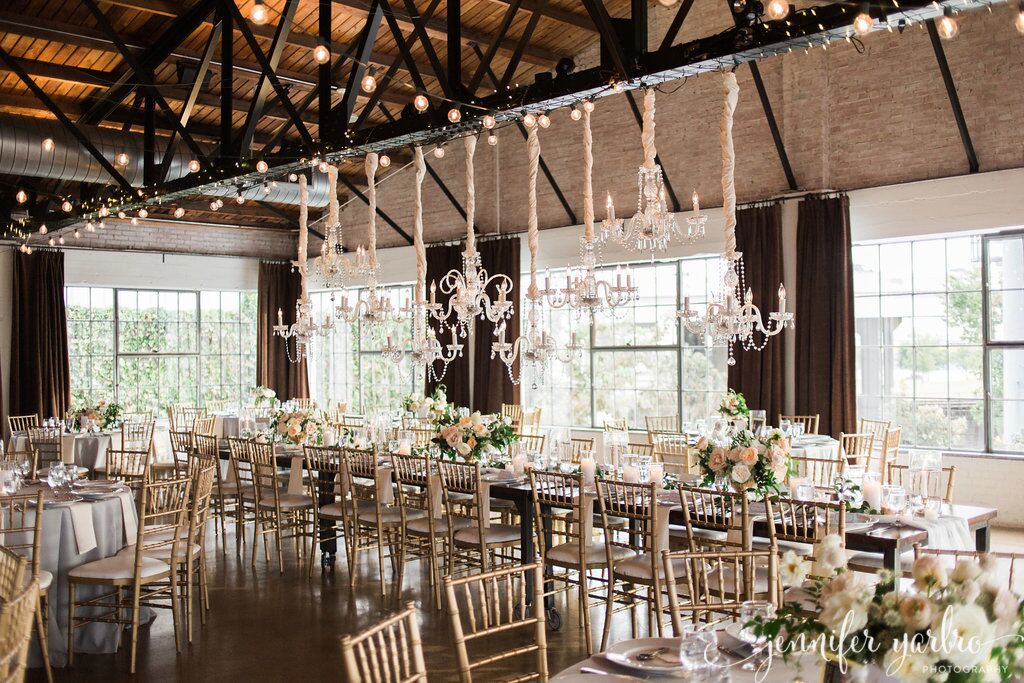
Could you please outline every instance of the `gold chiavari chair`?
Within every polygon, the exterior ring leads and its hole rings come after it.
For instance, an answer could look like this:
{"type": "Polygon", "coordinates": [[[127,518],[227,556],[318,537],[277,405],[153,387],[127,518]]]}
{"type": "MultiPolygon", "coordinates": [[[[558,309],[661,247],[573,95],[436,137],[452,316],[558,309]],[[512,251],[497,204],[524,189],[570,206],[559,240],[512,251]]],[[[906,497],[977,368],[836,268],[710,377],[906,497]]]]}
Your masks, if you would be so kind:
{"type": "Polygon", "coordinates": [[[293,398],[291,400],[299,410],[309,411],[317,408],[317,404],[315,400],[311,398],[293,398]]]}
{"type": "Polygon", "coordinates": [[[167,411],[171,429],[184,432],[188,432],[192,431],[195,420],[207,416],[207,409],[177,404],[173,404],[168,407],[167,411]]]}
{"type": "Polygon", "coordinates": [[[886,432],[892,425],[891,421],[878,419],[859,418],[857,433],[870,433],[873,437],[873,445],[880,448],[883,443],[886,432]]]}
{"type": "Polygon", "coordinates": [[[570,438],[571,448],[571,461],[575,464],[579,464],[584,454],[589,453],[593,455],[595,444],[595,438],[586,439],[582,438],[570,438]]]}
{"type": "Polygon", "coordinates": [[[36,453],[30,478],[34,479],[39,478],[41,470],[47,470],[52,464],[64,462],[63,443],[63,435],[58,431],[36,428],[28,429],[28,448],[36,453]]]}
{"type": "Polygon", "coordinates": [[[420,447],[429,447],[434,439],[437,435],[436,431],[432,428],[411,429],[414,435],[414,445],[420,447]]]}
{"type": "Polygon", "coordinates": [[[508,419],[514,432],[522,432],[523,414],[523,409],[521,405],[517,404],[511,404],[503,403],[501,407],[501,416],[508,419]]]}
{"type": "Polygon", "coordinates": [[[463,566],[486,572],[499,562],[512,561],[511,551],[520,545],[521,534],[518,526],[489,522],[490,502],[481,486],[481,469],[479,461],[471,463],[439,460],[438,465],[446,512],[449,519],[449,544],[448,573],[453,574],[456,569],[456,554],[463,566]],[[468,520],[468,524],[455,521],[459,517],[468,520]],[[471,503],[465,499],[466,494],[473,496],[471,503]],[[455,530],[457,524],[464,524],[464,528],[455,530]]]}
{"type": "Polygon", "coordinates": [[[542,410],[539,406],[530,410],[524,411],[523,420],[521,428],[521,431],[526,434],[535,434],[539,433],[542,410]]]}
{"type": "Polygon", "coordinates": [[[635,455],[651,457],[653,460],[654,454],[654,445],[650,443],[644,443],[630,442],[625,449],[625,453],[635,455]]]}
{"type": "MultiPolygon", "coordinates": [[[[303,447],[310,497],[315,503],[312,507],[312,527],[314,531],[313,547],[309,558],[308,575],[311,576],[317,547],[321,547],[321,552],[331,552],[346,535],[345,516],[342,506],[351,505],[345,498],[342,480],[342,449],[337,446],[307,446],[303,447]]],[[[349,565],[348,569],[351,573],[354,569],[349,565]]]]}
{"type": "Polygon", "coordinates": [[[680,429],[680,423],[679,416],[675,415],[667,416],[645,416],[645,424],[648,435],[648,439],[650,443],[654,443],[654,432],[678,432],[680,429]]]}
{"type": "Polygon", "coordinates": [[[874,436],[870,433],[840,433],[840,457],[844,457],[849,465],[864,466],[866,470],[871,471],[874,463],[874,436]]]}
{"type": "Polygon", "coordinates": [[[784,420],[788,420],[793,424],[803,424],[805,434],[818,434],[819,422],[820,414],[808,415],[790,415],[778,414],[779,424],[784,420]]]}
{"type": "MultiPolygon", "coordinates": [[[[888,477],[889,473],[889,465],[897,462],[901,439],[902,428],[898,426],[886,430],[884,434],[880,451],[880,466],[883,477],[888,477]]],[[[887,479],[884,482],[889,483],[887,479]]]]}
{"type": "Polygon", "coordinates": [[[603,528],[608,529],[613,517],[627,520],[630,529],[628,533],[605,533],[606,557],[609,569],[604,626],[600,651],[607,649],[613,615],[626,609],[630,611],[633,638],[637,636],[636,606],[643,603],[647,609],[647,619],[649,631],[653,620],[656,625],[658,636],[662,636],[662,589],[663,571],[658,544],[656,514],[668,514],[658,510],[654,484],[637,484],[599,478],[595,481],[603,528]],[[619,608],[615,606],[616,601],[623,603],[619,608]]]}
{"type": "Polygon", "coordinates": [[[399,548],[397,594],[402,592],[405,565],[409,557],[428,560],[431,585],[435,592],[435,598],[440,607],[440,575],[437,565],[437,540],[446,538],[437,534],[437,526],[447,529],[445,518],[438,520],[433,517],[440,507],[440,499],[436,499],[438,482],[432,479],[430,461],[425,457],[392,453],[391,457],[395,499],[400,519],[398,538],[399,548]]]}
{"type": "Polygon", "coordinates": [[[9,431],[12,435],[16,433],[27,433],[29,430],[40,427],[40,419],[38,414],[30,414],[32,415],[8,416],[8,423],[9,431]]]}
{"type": "Polygon", "coordinates": [[[698,552],[708,550],[752,550],[752,530],[748,499],[744,493],[726,490],[707,489],[698,487],[680,486],[678,490],[686,527],[687,545],[690,552],[698,552]]]}
{"type": "Polygon", "coordinates": [[[365,424],[365,420],[364,416],[357,415],[345,414],[341,424],[341,426],[346,429],[351,430],[362,428],[365,424]]]}
{"type": "Polygon", "coordinates": [[[386,507],[381,498],[383,484],[377,478],[383,476],[378,470],[378,460],[376,451],[350,448],[342,448],[343,487],[347,487],[352,505],[344,505],[342,509],[345,519],[346,548],[349,554],[350,586],[354,587],[357,577],[356,567],[359,553],[376,551],[377,556],[381,597],[386,596],[385,569],[385,557],[394,558],[401,526],[401,514],[398,510],[386,507]]]}
{"type": "Polygon", "coordinates": [[[410,601],[406,603],[403,611],[373,626],[356,636],[345,635],[340,639],[345,680],[351,683],[427,683],[427,675],[415,603],[410,601]]]}
{"type": "Polygon", "coordinates": [[[193,433],[196,434],[210,436],[215,436],[215,430],[216,420],[215,416],[205,416],[196,419],[193,424],[193,433]]]}
{"type": "Polygon", "coordinates": [[[845,503],[839,502],[811,501],[802,501],[776,496],[765,498],[769,532],[770,546],[781,552],[790,548],[805,557],[812,557],[817,547],[828,535],[838,535],[842,544],[845,548],[846,510],[845,503]]]}
{"type": "Polygon", "coordinates": [[[496,672],[508,672],[508,661],[528,657],[532,660],[526,669],[528,673],[510,680],[517,681],[548,681],[546,627],[543,593],[544,578],[541,563],[518,565],[457,579],[450,576],[444,576],[446,602],[459,668],[459,683],[472,683],[475,674],[478,680],[490,680],[496,672]],[[534,638],[527,645],[506,646],[498,653],[476,659],[470,659],[469,647],[486,639],[506,641],[521,632],[532,633],[534,638]],[[527,594],[527,574],[533,574],[533,596],[527,594]],[[461,612],[458,597],[460,593],[466,605],[465,618],[461,612]]]}
{"type": "MultiPolygon", "coordinates": [[[[194,464],[199,457],[203,462],[215,464],[214,475],[214,486],[211,496],[211,508],[215,519],[214,526],[215,532],[220,534],[222,538],[226,538],[226,510],[232,503],[225,494],[225,483],[222,475],[219,444],[216,437],[204,434],[195,434],[194,439],[194,445],[186,462],[186,473],[193,472],[194,464]]],[[[181,472],[177,475],[181,477],[181,472]]]]}
{"type": "Polygon", "coordinates": [[[711,624],[726,618],[736,619],[743,602],[749,600],[767,600],[778,607],[779,603],[778,554],[773,550],[744,550],[723,549],[715,551],[665,551],[662,558],[672,626],[675,637],[684,637],[689,626],[684,625],[684,615],[691,629],[694,624],[711,624]]]}
{"type": "Polygon", "coordinates": [[[0,680],[12,683],[19,683],[25,679],[28,652],[33,624],[33,616],[38,604],[39,587],[37,581],[31,580],[25,586],[19,586],[18,592],[0,604],[0,680]]]}
{"type": "Polygon", "coordinates": [[[0,601],[10,599],[24,582],[28,558],[0,544],[0,601]]]}
{"type": "Polygon", "coordinates": [[[429,418],[421,417],[417,416],[403,415],[401,419],[402,429],[405,430],[428,429],[433,429],[433,426],[429,418]]]}
{"type": "Polygon", "coordinates": [[[117,449],[110,447],[106,454],[106,462],[103,468],[103,479],[123,483],[131,489],[136,494],[145,483],[150,480],[150,463],[152,451],[148,450],[139,451],[135,450],[117,449]]]}
{"type": "Polygon", "coordinates": [[[204,406],[208,413],[213,413],[223,412],[226,410],[227,400],[219,399],[208,399],[204,401],[204,406]]]}
{"type": "MultiPolygon", "coordinates": [[[[941,467],[941,478],[930,477],[928,481],[928,497],[940,499],[947,504],[952,504],[954,499],[956,469],[955,465],[941,467]]],[[[909,466],[895,463],[890,463],[888,467],[888,480],[891,484],[907,488],[910,484],[910,477],[913,476],[909,466]]]]}
{"type": "Polygon", "coordinates": [[[135,673],[138,635],[142,605],[169,608],[172,614],[176,651],[181,652],[177,605],[179,600],[177,572],[171,565],[150,555],[163,553],[169,547],[168,557],[179,557],[182,536],[187,536],[191,478],[185,477],[148,481],[139,492],[138,508],[140,515],[135,543],[131,550],[117,555],[83,564],[70,570],[68,574],[69,595],[68,628],[68,666],[73,665],[74,651],[73,645],[76,629],[90,623],[115,623],[130,629],[131,673],[135,673]],[[77,593],[78,586],[100,586],[110,588],[108,592],[78,601],[77,593]],[[77,615],[78,607],[88,611],[77,615]]]}
{"type": "Polygon", "coordinates": [[[293,538],[298,564],[302,565],[306,539],[313,539],[310,529],[313,500],[307,493],[295,494],[283,493],[280,488],[276,458],[273,444],[250,441],[248,445],[256,494],[256,524],[254,528],[252,563],[255,567],[258,539],[262,537],[266,561],[270,561],[267,536],[273,533],[280,574],[284,574],[283,561],[283,540],[293,538]]]}
{"type": "Polygon", "coordinates": [[[948,570],[952,570],[957,562],[964,560],[974,562],[979,562],[983,561],[987,563],[987,571],[994,575],[997,580],[1004,580],[1009,591],[1019,596],[1024,590],[1024,583],[1018,573],[1018,564],[1024,564],[1024,552],[949,550],[925,547],[916,542],[913,547],[913,557],[915,561],[923,556],[929,556],[937,558],[948,570]]]}
{"type": "Polygon", "coordinates": [[[519,434],[518,439],[522,451],[527,452],[543,452],[546,442],[546,435],[519,434]]]}
{"type": "Polygon", "coordinates": [[[678,476],[688,475],[697,469],[694,452],[689,446],[687,436],[680,432],[659,432],[653,433],[653,461],[664,463],[664,472],[678,476]]]}
{"type": "MultiPolygon", "coordinates": [[[[38,636],[44,667],[49,682],[53,680],[49,656],[48,625],[48,593],[53,581],[53,573],[41,569],[41,540],[43,516],[35,512],[43,509],[43,492],[41,490],[34,494],[10,495],[0,496],[0,530],[3,540],[3,548],[14,552],[25,560],[30,568],[30,579],[38,583],[39,594],[34,627],[38,636]]],[[[0,587],[0,598],[10,599],[10,592],[0,587]]]]}
{"type": "Polygon", "coordinates": [[[136,420],[132,419],[122,421],[121,426],[121,448],[126,450],[141,451],[148,451],[152,450],[155,425],[155,421],[151,419],[145,420],[136,420]]]}
{"type": "Polygon", "coordinates": [[[841,475],[845,472],[846,460],[840,457],[822,458],[795,456],[791,456],[791,472],[787,477],[787,482],[796,477],[808,479],[811,484],[818,488],[828,488],[833,487],[837,476],[841,475]]]}
{"type": "Polygon", "coordinates": [[[603,431],[606,432],[617,431],[624,432],[628,432],[628,423],[627,418],[612,418],[603,422],[603,431]]]}
{"type": "Polygon", "coordinates": [[[224,515],[235,519],[236,551],[240,551],[245,542],[245,526],[250,521],[254,521],[256,516],[255,505],[256,497],[254,472],[248,440],[230,436],[228,440],[229,450],[229,464],[232,480],[224,482],[221,489],[224,499],[224,515]]]}

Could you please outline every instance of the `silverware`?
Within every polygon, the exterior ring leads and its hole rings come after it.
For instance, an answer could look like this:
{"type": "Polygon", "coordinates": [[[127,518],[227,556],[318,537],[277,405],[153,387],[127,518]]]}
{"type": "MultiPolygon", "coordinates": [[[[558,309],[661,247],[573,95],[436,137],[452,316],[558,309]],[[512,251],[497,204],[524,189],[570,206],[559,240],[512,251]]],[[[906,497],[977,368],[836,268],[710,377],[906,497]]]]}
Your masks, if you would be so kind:
{"type": "Polygon", "coordinates": [[[610,672],[590,666],[584,666],[580,668],[580,673],[589,674],[594,674],[606,676],[611,680],[616,680],[634,682],[640,680],[634,677],[627,676],[610,672]]]}
{"type": "Polygon", "coordinates": [[[642,652],[636,655],[636,659],[641,662],[646,662],[654,659],[663,653],[669,651],[670,648],[666,647],[661,647],[649,652],[642,652]]]}

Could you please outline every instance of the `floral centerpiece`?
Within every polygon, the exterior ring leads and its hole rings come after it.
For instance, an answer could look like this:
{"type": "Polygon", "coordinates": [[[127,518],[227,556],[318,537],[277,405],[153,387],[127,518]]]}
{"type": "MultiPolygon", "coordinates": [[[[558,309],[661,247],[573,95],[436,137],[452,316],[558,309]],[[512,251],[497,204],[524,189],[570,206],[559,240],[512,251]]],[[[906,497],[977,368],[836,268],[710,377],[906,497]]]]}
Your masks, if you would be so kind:
{"type": "Polygon", "coordinates": [[[255,406],[257,407],[261,406],[265,402],[272,406],[276,403],[276,392],[268,387],[260,385],[253,387],[249,390],[249,394],[252,399],[255,406]]]}
{"type": "Polygon", "coordinates": [[[79,429],[85,429],[89,422],[103,430],[116,425],[123,411],[123,407],[117,403],[109,403],[104,400],[100,400],[95,404],[86,404],[75,409],[73,414],[75,423],[79,429]]]}
{"type": "Polygon", "coordinates": [[[304,410],[288,411],[280,410],[273,413],[272,428],[275,441],[296,445],[308,444],[313,445],[322,443],[323,433],[323,422],[317,412],[304,410]]]}
{"type": "Polygon", "coordinates": [[[876,665],[894,680],[918,682],[1019,680],[1024,673],[1024,604],[1007,588],[1005,579],[997,576],[992,558],[960,559],[951,569],[934,555],[923,555],[912,564],[913,585],[897,589],[891,572],[881,572],[876,583],[866,575],[849,571],[839,536],[825,537],[815,556],[813,573],[821,577],[806,583],[812,563],[788,550],[781,559],[780,572],[784,584],[803,587],[804,603],[786,603],[771,619],[754,621],[749,627],[770,639],[770,648],[784,657],[814,651],[843,672],[852,666],[876,665]]]}
{"type": "Polygon", "coordinates": [[[750,412],[743,394],[734,390],[730,389],[722,399],[718,408],[718,412],[723,416],[729,418],[748,418],[750,412]]]}
{"type": "Polygon", "coordinates": [[[732,431],[728,445],[711,443],[705,436],[699,439],[695,447],[701,472],[703,476],[702,485],[709,486],[717,482],[727,482],[738,491],[752,491],[761,495],[771,492],[779,492],[790,467],[790,448],[787,440],[780,430],[773,430],[765,435],[757,436],[747,428],[732,431]]]}
{"type": "Polygon", "coordinates": [[[504,416],[484,416],[478,411],[466,416],[459,417],[455,411],[449,411],[434,422],[438,435],[433,441],[440,449],[443,456],[454,459],[457,455],[467,460],[478,460],[484,452],[493,449],[504,451],[512,443],[520,439],[513,429],[510,420],[504,416]]]}
{"type": "Polygon", "coordinates": [[[419,396],[409,395],[404,398],[401,405],[404,411],[412,413],[421,418],[428,418],[435,421],[439,418],[446,415],[450,416],[454,411],[454,406],[447,401],[445,385],[439,384],[429,396],[419,396]]]}

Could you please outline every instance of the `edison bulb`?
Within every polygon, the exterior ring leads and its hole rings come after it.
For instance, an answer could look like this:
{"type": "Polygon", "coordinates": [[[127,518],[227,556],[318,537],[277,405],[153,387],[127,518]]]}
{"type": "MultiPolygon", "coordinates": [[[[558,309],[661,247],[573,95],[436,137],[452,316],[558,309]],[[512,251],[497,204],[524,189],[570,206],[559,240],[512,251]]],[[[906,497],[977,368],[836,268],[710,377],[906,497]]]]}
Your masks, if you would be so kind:
{"type": "Polygon", "coordinates": [[[185,213],[185,209],[181,207],[178,207],[174,209],[173,215],[175,218],[179,218],[179,219],[183,217],[185,213]]]}
{"type": "Polygon", "coordinates": [[[959,28],[958,23],[954,17],[951,10],[947,7],[943,16],[936,20],[936,28],[940,37],[947,40],[954,38],[958,34],[959,28]]]}
{"type": "Polygon", "coordinates": [[[47,234],[48,230],[47,226],[44,224],[40,226],[39,231],[40,234],[43,235],[47,234]]]}
{"type": "Polygon", "coordinates": [[[386,154],[379,155],[379,164],[382,168],[386,168],[391,165],[391,161],[390,157],[386,154]]]}
{"type": "Polygon", "coordinates": [[[127,214],[123,211],[118,211],[116,216],[120,219],[125,219],[127,214]]]}
{"type": "Polygon", "coordinates": [[[616,81],[612,83],[612,88],[614,92],[619,93],[624,92],[625,88],[625,84],[621,81],[616,81]]]}
{"type": "Polygon", "coordinates": [[[68,200],[64,200],[61,205],[61,208],[64,212],[69,213],[73,210],[73,204],[68,200]]]}
{"type": "Polygon", "coordinates": [[[595,108],[595,103],[591,100],[584,100],[582,105],[583,109],[589,113],[593,112],[595,108]]]}
{"type": "Polygon", "coordinates": [[[417,94],[414,99],[413,102],[415,109],[421,112],[423,112],[427,110],[429,106],[429,100],[425,95],[421,94],[417,94]]]}
{"type": "Polygon", "coordinates": [[[51,138],[45,138],[42,142],[42,147],[44,151],[50,152],[54,150],[55,146],[54,140],[51,138]]]}
{"type": "Polygon", "coordinates": [[[73,234],[76,240],[80,238],[80,233],[79,229],[76,228],[73,234]]]}
{"type": "Polygon", "coordinates": [[[265,195],[270,194],[271,190],[271,186],[267,183],[263,183],[262,190],[265,195]]]}
{"type": "Polygon", "coordinates": [[[550,125],[550,119],[547,114],[541,114],[537,119],[537,123],[543,128],[547,129],[550,125]]]}
{"type": "Polygon", "coordinates": [[[121,152],[116,155],[115,160],[116,163],[121,166],[126,166],[129,162],[129,156],[126,152],[121,152]]]}
{"type": "Polygon", "coordinates": [[[874,22],[873,18],[867,12],[860,12],[855,18],[853,22],[853,28],[855,33],[859,36],[865,36],[871,32],[874,22]]]}
{"type": "Polygon", "coordinates": [[[671,7],[676,4],[677,0],[659,0],[659,2],[662,6],[667,7],[671,7]]]}
{"type": "Polygon", "coordinates": [[[366,74],[361,81],[361,87],[364,93],[372,93],[376,90],[377,84],[375,77],[371,74],[366,74]]]}
{"type": "Polygon", "coordinates": [[[236,204],[240,205],[244,204],[245,200],[245,199],[242,194],[238,194],[235,199],[236,204]]]}
{"type": "Polygon", "coordinates": [[[445,153],[443,146],[437,146],[433,151],[434,156],[439,159],[444,157],[445,153]]]}
{"type": "Polygon", "coordinates": [[[447,116],[448,120],[452,123],[458,123],[461,119],[461,112],[457,108],[453,108],[449,110],[447,116]]]}
{"type": "Polygon", "coordinates": [[[261,159],[257,162],[256,166],[257,170],[261,173],[266,173],[269,167],[267,162],[261,159]]]}
{"type": "Polygon", "coordinates": [[[765,8],[766,15],[772,20],[783,20],[789,13],[789,5],[788,0],[769,0],[765,8]]]}
{"type": "Polygon", "coordinates": [[[249,18],[254,24],[261,25],[266,24],[269,18],[269,13],[262,0],[257,0],[250,11],[249,18]]]}
{"type": "Polygon", "coordinates": [[[495,133],[490,133],[487,138],[487,143],[492,146],[498,145],[498,137],[495,133]]]}
{"type": "Polygon", "coordinates": [[[220,208],[216,200],[210,202],[210,208],[212,211],[216,211],[220,208]]]}
{"type": "Polygon", "coordinates": [[[23,204],[27,202],[28,198],[27,193],[23,190],[19,190],[15,196],[16,200],[19,204],[23,204]]]}
{"type": "Polygon", "coordinates": [[[134,226],[139,224],[138,218],[133,216],[130,220],[130,224],[134,226]]]}
{"type": "Polygon", "coordinates": [[[1017,15],[1016,16],[1014,24],[1016,29],[1019,33],[1024,34],[1024,1],[1019,6],[1017,15]]]}
{"type": "Polygon", "coordinates": [[[48,245],[52,247],[53,246],[55,246],[55,239],[51,237],[48,241],[48,245]]]}
{"type": "Polygon", "coordinates": [[[496,124],[496,121],[493,115],[487,114],[482,117],[482,123],[485,129],[493,129],[496,124]]]}
{"type": "Polygon", "coordinates": [[[317,166],[319,172],[325,174],[328,172],[329,164],[325,161],[321,161],[317,166]]]}
{"type": "Polygon", "coordinates": [[[320,64],[325,64],[330,61],[331,55],[329,48],[326,45],[320,44],[313,49],[313,57],[316,62],[320,64]]]}
{"type": "Polygon", "coordinates": [[[143,208],[138,211],[138,217],[144,219],[148,217],[148,210],[144,208],[143,208]]]}
{"type": "Polygon", "coordinates": [[[87,232],[94,233],[96,229],[94,224],[90,221],[87,221],[86,226],[86,228],[87,232]]]}
{"type": "Polygon", "coordinates": [[[571,110],[570,115],[571,119],[575,121],[579,121],[582,117],[582,111],[574,106],[571,110]]]}
{"type": "Polygon", "coordinates": [[[531,113],[527,113],[523,118],[523,124],[529,128],[532,128],[537,123],[537,119],[535,115],[531,113]]]}
{"type": "Polygon", "coordinates": [[[98,213],[99,213],[100,218],[109,216],[109,208],[106,206],[100,206],[98,213]]]}
{"type": "Polygon", "coordinates": [[[65,239],[61,234],[58,239],[58,243],[62,245],[65,244],[65,239]]]}
{"type": "Polygon", "coordinates": [[[191,159],[188,163],[188,168],[191,173],[195,173],[199,171],[201,167],[200,162],[196,159],[191,159]]]}

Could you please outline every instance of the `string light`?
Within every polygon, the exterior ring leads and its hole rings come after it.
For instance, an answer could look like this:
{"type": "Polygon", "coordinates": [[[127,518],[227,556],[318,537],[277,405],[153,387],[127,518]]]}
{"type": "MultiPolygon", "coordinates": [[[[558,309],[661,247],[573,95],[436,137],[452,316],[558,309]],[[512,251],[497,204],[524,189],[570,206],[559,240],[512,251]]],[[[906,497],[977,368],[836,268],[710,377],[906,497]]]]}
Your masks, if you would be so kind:
{"type": "Polygon", "coordinates": [[[496,134],[492,133],[487,136],[487,142],[490,146],[494,146],[498,144],[498,138],[496,134]]]}
{"type": "Polygon", "coordinates": [[[377,84],[375,77],[371,73],[367,73],[361,81],[361,88],[366,94],[372,93],[376,90],[377,84]]]}
{"type": "Polygon", "coordinates": [[[593,101],[588,99],[583,101],[582,107],[586,112],[591,113],[595,110],[595,105],[593,101]]]}
{"type": "Polygon", "coordinates": [[[456,108],[451,108],[447,115],[448,120],[452,123],[458,123],[461,119],[461,112],[456,108]]]}
{"type": "Polygon", "coordinates": [[[105,228],[105,224],[104,221],[101,220],[98,224],[98,228],[101,230],[105,228]]]}
{"type": "Polygon", "coordinates": [[[91,221],[87,221],[86,226],[86,231],[92,233],[96,231],[95,225],[91,221]]]}
{"type": "Polygon", "coordinates": [[[79,229],[76,228],[73,233],[73,235],[75,239],[79,239],[81,235],[79,229]]]}
{"type": "Polygon", "coordinates": [[[265,182],[264,184],[263,182],[262,188],[264,195],[270,194],[271,190],[270,184],[265,182]]]}
{"type": "Polygon", "coordinates": [[[293,172],[289,174],[288,178],[290,182],[297,182],[298,178],[297,174],[293,172]]]}
{"type": "Polygon", "coordinates": [[[570,116],[573,121],[579,121],[582,117],[582,111],[574,104],[571,108],[570,116]]]}
{"type": "Polygon", "coordinates": [[[201,168],[200,162],[196,159],[191,159],[188,163],[188,168],[191,173],[197,173],[201,168]]]}
{"type": "Polygon", "coordinates": [[[56,243],[55,239],[51,237],[48,241],[49,246],[55,246],[55,242],[56,243]]]}
{"type": "Polygon", "coordinates": [[[414,99],[413,102],[415,109],[419,111],[419,112],[423,112],[427,110],[429,106],[429,100],[425,95],[421,94],[417,94],[414,99]]]}
{"type": "Polygon", "coordinates": [[[220,207],[217,202],[216,200],[215,200],[210,203],[210,209],[213,211],[217,211],[220,207]]]}
{"type": "Polygon", "coordinates": [[[118,211],[117,214],[117,218],[121,219],[125,219],[127,214],[123,211],[118,211]]]}
{"type": "Polygon", "coordinates": [[[138,217],[143,219],[147,218],[149,214],[147,209],[143,208],[141,208],[138,212],[138,217]]]}
{"type": "Polygon", "coordinates": [[[58,237],[58,242],[60,245],[64,245],[65,244],[65,240],[63,236],[64,235],[62,235],[58,237]]]}
{"type": "Polygon", "coordinates": [[[23,190],[19,190],[15,196],[16,200],[19,204],[23,204],[27,202],[28,198],[27,193],[23,190]]]}
{"type": "Polygon", "coordinates": [[[257,170],[261,173],[266,173],[269,167],[268,163],[264,160],[260,159],[256,165],[257,170]]]}
{"type": "Polygon", "coordinates": [[[482,119],[482,124],[484,128],[489,130],[494,128],[496,121],[494,116],[490,114],[485,114],[482,119]]]}
{"type": "Polygon", "coordinates": [[[69,213],[73,210],[73,204],[68,200],[64,200],[61,205],[61,208],[64,212],[69,213]]]}
{"type": "Polygon", "coordinates": [[[54,140],[51,138],[45,138],[42,142],[42,147],[44,151],[51,152],[54,150],[55,146],[54,140]]]}
{"type": "Polygon", "coordinates": [[[765,8],[766,15],[772,20],[781,20],[788,16],[790,10],[788,0],[769,0],[765,8]]]}
{"type": "Polygon", "coordinates": [[[612,90],[616,93],[620,93],[624,92],[625,88],[625,83],[621,81],[616,81],[612,83],[612,90]]]}
{"type": "Polygon", "coordinates": [[[103,218],[109,216],[109,211],[108,207],[104,206],[100,206],[98,213],[101,218],[103,218]]]}
{"type": "Polygon", "coordinates": [[[269,18],[269,13],[267,8],[264,4],[263,0],[255,0],[255,3],[250,11],[249,18],[254,24],[261,25],[266,24],[269,18]]]}
{"type": "Polygon", "coordinates": [[[445,151],[443,145],[439,145],[433,149],[433,153],[435,157],[439,159],[445,157],[445,151]]]}
{"type": "Polygon", "coordinates": [[[537,119],[537,123],[541,126],[540,127],[545,129],[549,127],[551,122],[549,116],[545,113],[541,113],[537,119]]]}
{"type": "Polygon", "coordinates": [[[386,168],[391,165],[391,161],[390,157],[386,154],[381,154],[379,157],[379,164],[382,168],[386,168]]]}
{"type": "Polygon", "coordinates": [[[859,36],[864,36],[870,33],[874,24],[874,20],[869,13],[869,5],[863,2],[860,7],[860,11],[853,21],[853,31],[859,36]]]}
{"type": "Polygon", "coordinates": [[[245,199],[241,193],[240,191],[236,196],[235,199],[236,204],[241,205],[245,203],[245,199]]]}
{"type": "Polygon", "coordinates": [[[116,155],[115,160],[116,163],[121,166],[127,166],[129,162],[129,155],[125,152],[121,152],[116,155]]]}
{"type": "Polygon", "coordinates": [[[536,116],[532,113],[527,113],[523,118],[523,122],[526,127],[531,128],[536,124],[537,120],[536,116]]]}
{"type": "Polygon", "coordinates": [[[185,214],[185,209],[181,207],[176,207],[173,212],[173,217],[181,219],[185,214]]]}
{"type": "Polygon", "coordinates": [[[48,230],[47,226],[45,224],[41,224],[39,228],[39,232],[42,236],[43,235],[47,234],[48,230]]]}
{"type": "Polygon", "coordinates": [[[325,64],[329,62],[331,57],[331,53],[329,48],[321,42],[317,44],[313,51],[313,57],[316,62],[320,64],[325,64]]]}
{"type": "Polygon", "coordinates": [[[948,40],[954,38],[958,34],[959,28],[958,23],[954,17],[952,8],[948,7],[944,7],[943,16],[936,21],[936,29],[941,38],[948,40]]]}
{"type": "Polygon", "coordinates": [[[138,218],[136,217],[131,217],[130,221],[131,225],[136,226],[139,224],[138,218]]]}

